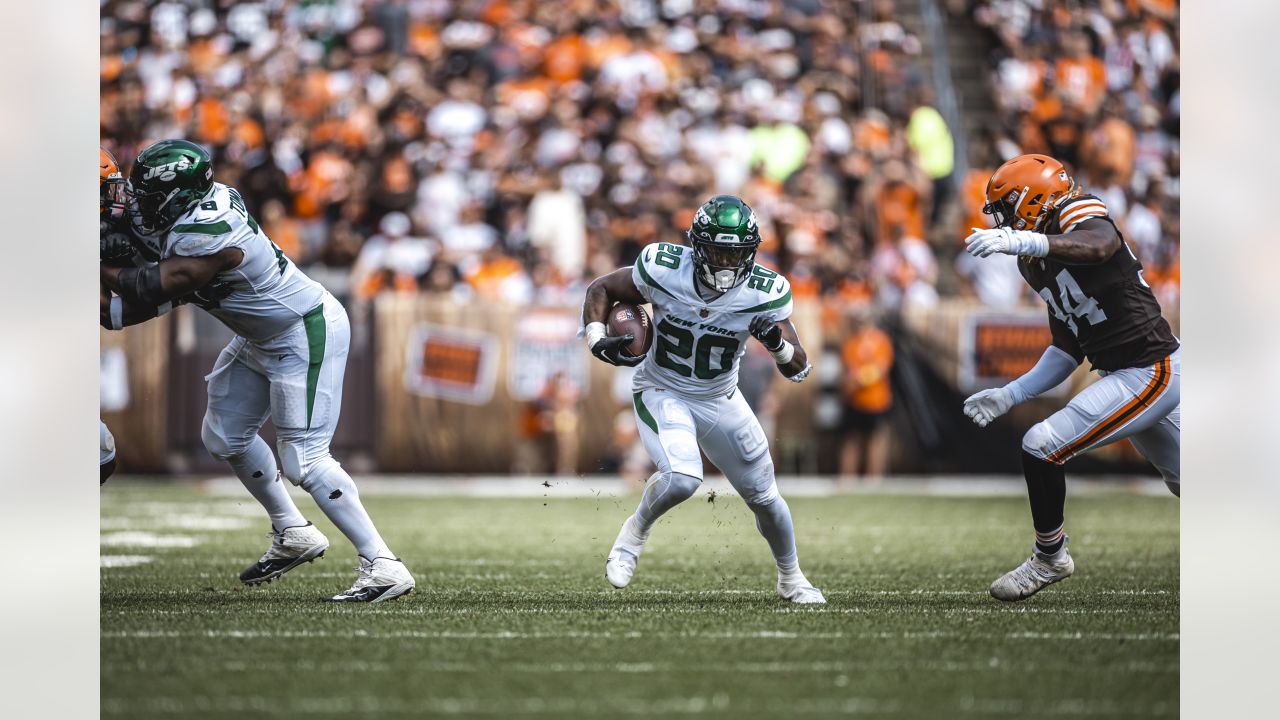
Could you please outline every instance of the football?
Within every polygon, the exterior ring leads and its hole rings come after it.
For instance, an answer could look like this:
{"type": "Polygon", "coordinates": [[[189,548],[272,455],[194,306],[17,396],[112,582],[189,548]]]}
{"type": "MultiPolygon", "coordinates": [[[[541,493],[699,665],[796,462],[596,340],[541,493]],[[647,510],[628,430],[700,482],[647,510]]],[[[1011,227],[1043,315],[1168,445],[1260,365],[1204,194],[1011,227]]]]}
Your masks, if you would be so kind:
{"type": "Polygon", "coordinates": [[[650,331],[650,318],[642,307],[625,303],[617,303],[610,309],[607,325],[608,336],[615,337],[630,334],[636,338],[626,346],[626,351],[633,356],[640,356],[646,354],[652,342],[652,335],[650,331]]]}

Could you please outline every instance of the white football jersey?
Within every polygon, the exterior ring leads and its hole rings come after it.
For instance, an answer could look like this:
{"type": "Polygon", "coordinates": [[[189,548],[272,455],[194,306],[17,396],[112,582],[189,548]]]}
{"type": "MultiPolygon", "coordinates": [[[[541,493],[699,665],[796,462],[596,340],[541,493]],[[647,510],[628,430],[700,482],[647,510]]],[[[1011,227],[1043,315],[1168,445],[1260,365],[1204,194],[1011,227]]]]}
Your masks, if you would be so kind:
{"type": "Polygon", "coordinates": [[[239,266],[216,274],[213,284],[225,284],[226,297],[201,306],[237,334],[253,342],[262,342],[288,330],[310,311],[320,305],[325,294],[324,288],[301,272],[294,264],[265,234],[247,211],[236,189],[215,182],[213,188],[201,202],[180,218],[166,234],[162,247],[162,259],[177,256],[195,257],[212,255],[228,247],[240,248],[245,255],[239,266]]]}
{"type": "Polygon", "coordinates": [[[749,323],[756,315],[765,314],[778,321],[790,318],[793,308],[791,287],[782,275],[756,264],[746,281],[713,300],[705,300],[698,294],[691,247],[657,242],[644,248],[632,268],[632,278],[636,287],[653,308],[653,341],[646,359],[639,365],[632,383],[636,390],[659,387],[697,398],[708,398],[727,394],[736,388],[740,359],[745,354],[749,323]]]}

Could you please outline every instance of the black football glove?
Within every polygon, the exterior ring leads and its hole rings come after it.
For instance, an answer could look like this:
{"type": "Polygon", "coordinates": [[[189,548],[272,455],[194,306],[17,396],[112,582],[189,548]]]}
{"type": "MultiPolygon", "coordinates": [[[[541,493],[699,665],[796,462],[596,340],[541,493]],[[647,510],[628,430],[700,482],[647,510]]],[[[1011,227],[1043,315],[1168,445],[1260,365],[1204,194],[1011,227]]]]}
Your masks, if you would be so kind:
{"type": "Polygon", "coordinates": [[[750,322],[748,330],[769,352],[775,352],[781,349],[783,345],[783,337],[781,328],[769,316],[758,315],[750,322]]]}
{"type": "Polygon", "coordinates": [[[175,305],[188,303],[193,304],[206,310],[215,309],[220,306],[220,301],[231,294],[232,288],[229,283],[213,282],[181,298],[181,303],[175,302],[175,305]]]}
{"type": "Polygon", "coordinates": [[[625,346],[634,340],[634,336],[630,334],[616,337],[606,337],[599,340],[590,348],[593,355],[603,361],[616,366],[634,367],[643,361],[644,356],[633,356],[626,352],[625,346]]]}
{"type": "Polygon", "coordinates": [[[100,233],[100,261],[110,266],[120,267],[132,265],[132,260],[135,250],[126,233],[110,229],[106,229],[100,233]]]}

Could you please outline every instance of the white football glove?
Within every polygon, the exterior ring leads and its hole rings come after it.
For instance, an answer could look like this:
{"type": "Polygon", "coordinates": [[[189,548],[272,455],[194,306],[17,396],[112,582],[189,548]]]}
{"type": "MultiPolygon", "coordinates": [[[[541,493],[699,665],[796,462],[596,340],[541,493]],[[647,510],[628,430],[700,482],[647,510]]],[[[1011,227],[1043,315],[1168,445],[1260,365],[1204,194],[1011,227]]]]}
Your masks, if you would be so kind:
{"type": "Polygon", "coordinates": [[[996,253],[1019,256],[1044,257],[1048,252],[1048,239],[1045,234],[1007,228],[986,229],[972,228],[973,232],[966,240],[966,251],[975,257],[984,258],[996,253]]]}
{"type": "Polygon", "coordinates": [[[963,409],[965,414],[979,426],[984,428],[996,419],[1006,413],[1015,403],[1011,393],[1004,387],[983,390],[971,396],[964,401],[963,409]]]}

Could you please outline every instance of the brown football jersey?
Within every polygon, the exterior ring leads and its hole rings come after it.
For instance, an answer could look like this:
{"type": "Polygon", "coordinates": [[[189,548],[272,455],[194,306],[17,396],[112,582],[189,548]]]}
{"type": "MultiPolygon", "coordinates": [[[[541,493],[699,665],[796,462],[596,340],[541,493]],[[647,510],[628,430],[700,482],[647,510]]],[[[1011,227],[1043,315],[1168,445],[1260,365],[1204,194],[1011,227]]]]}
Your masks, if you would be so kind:
{"type": "MultiPolygon", "coordinates": [[[[1020,258],[1018,265],[1023,278],[1047,303],[1054,344],[1079,360],[1089,359],[1094,369],[1113,370],[1150,365],[1167,356],[1180,346],[1161,314],[1159,304],[1142,276],[1142,267],[1121,235],[1121,247],[1105,262],[1090,265],[1068,264],[1049,258],[1020,258]]],[[[1082,195],[1068,201],[1055,211],[1045,232],[1052,235],[1071,231],[1084,221],[1095,218],[1114,224],[1100,199],[1092,195],[1082,195]]]]}

